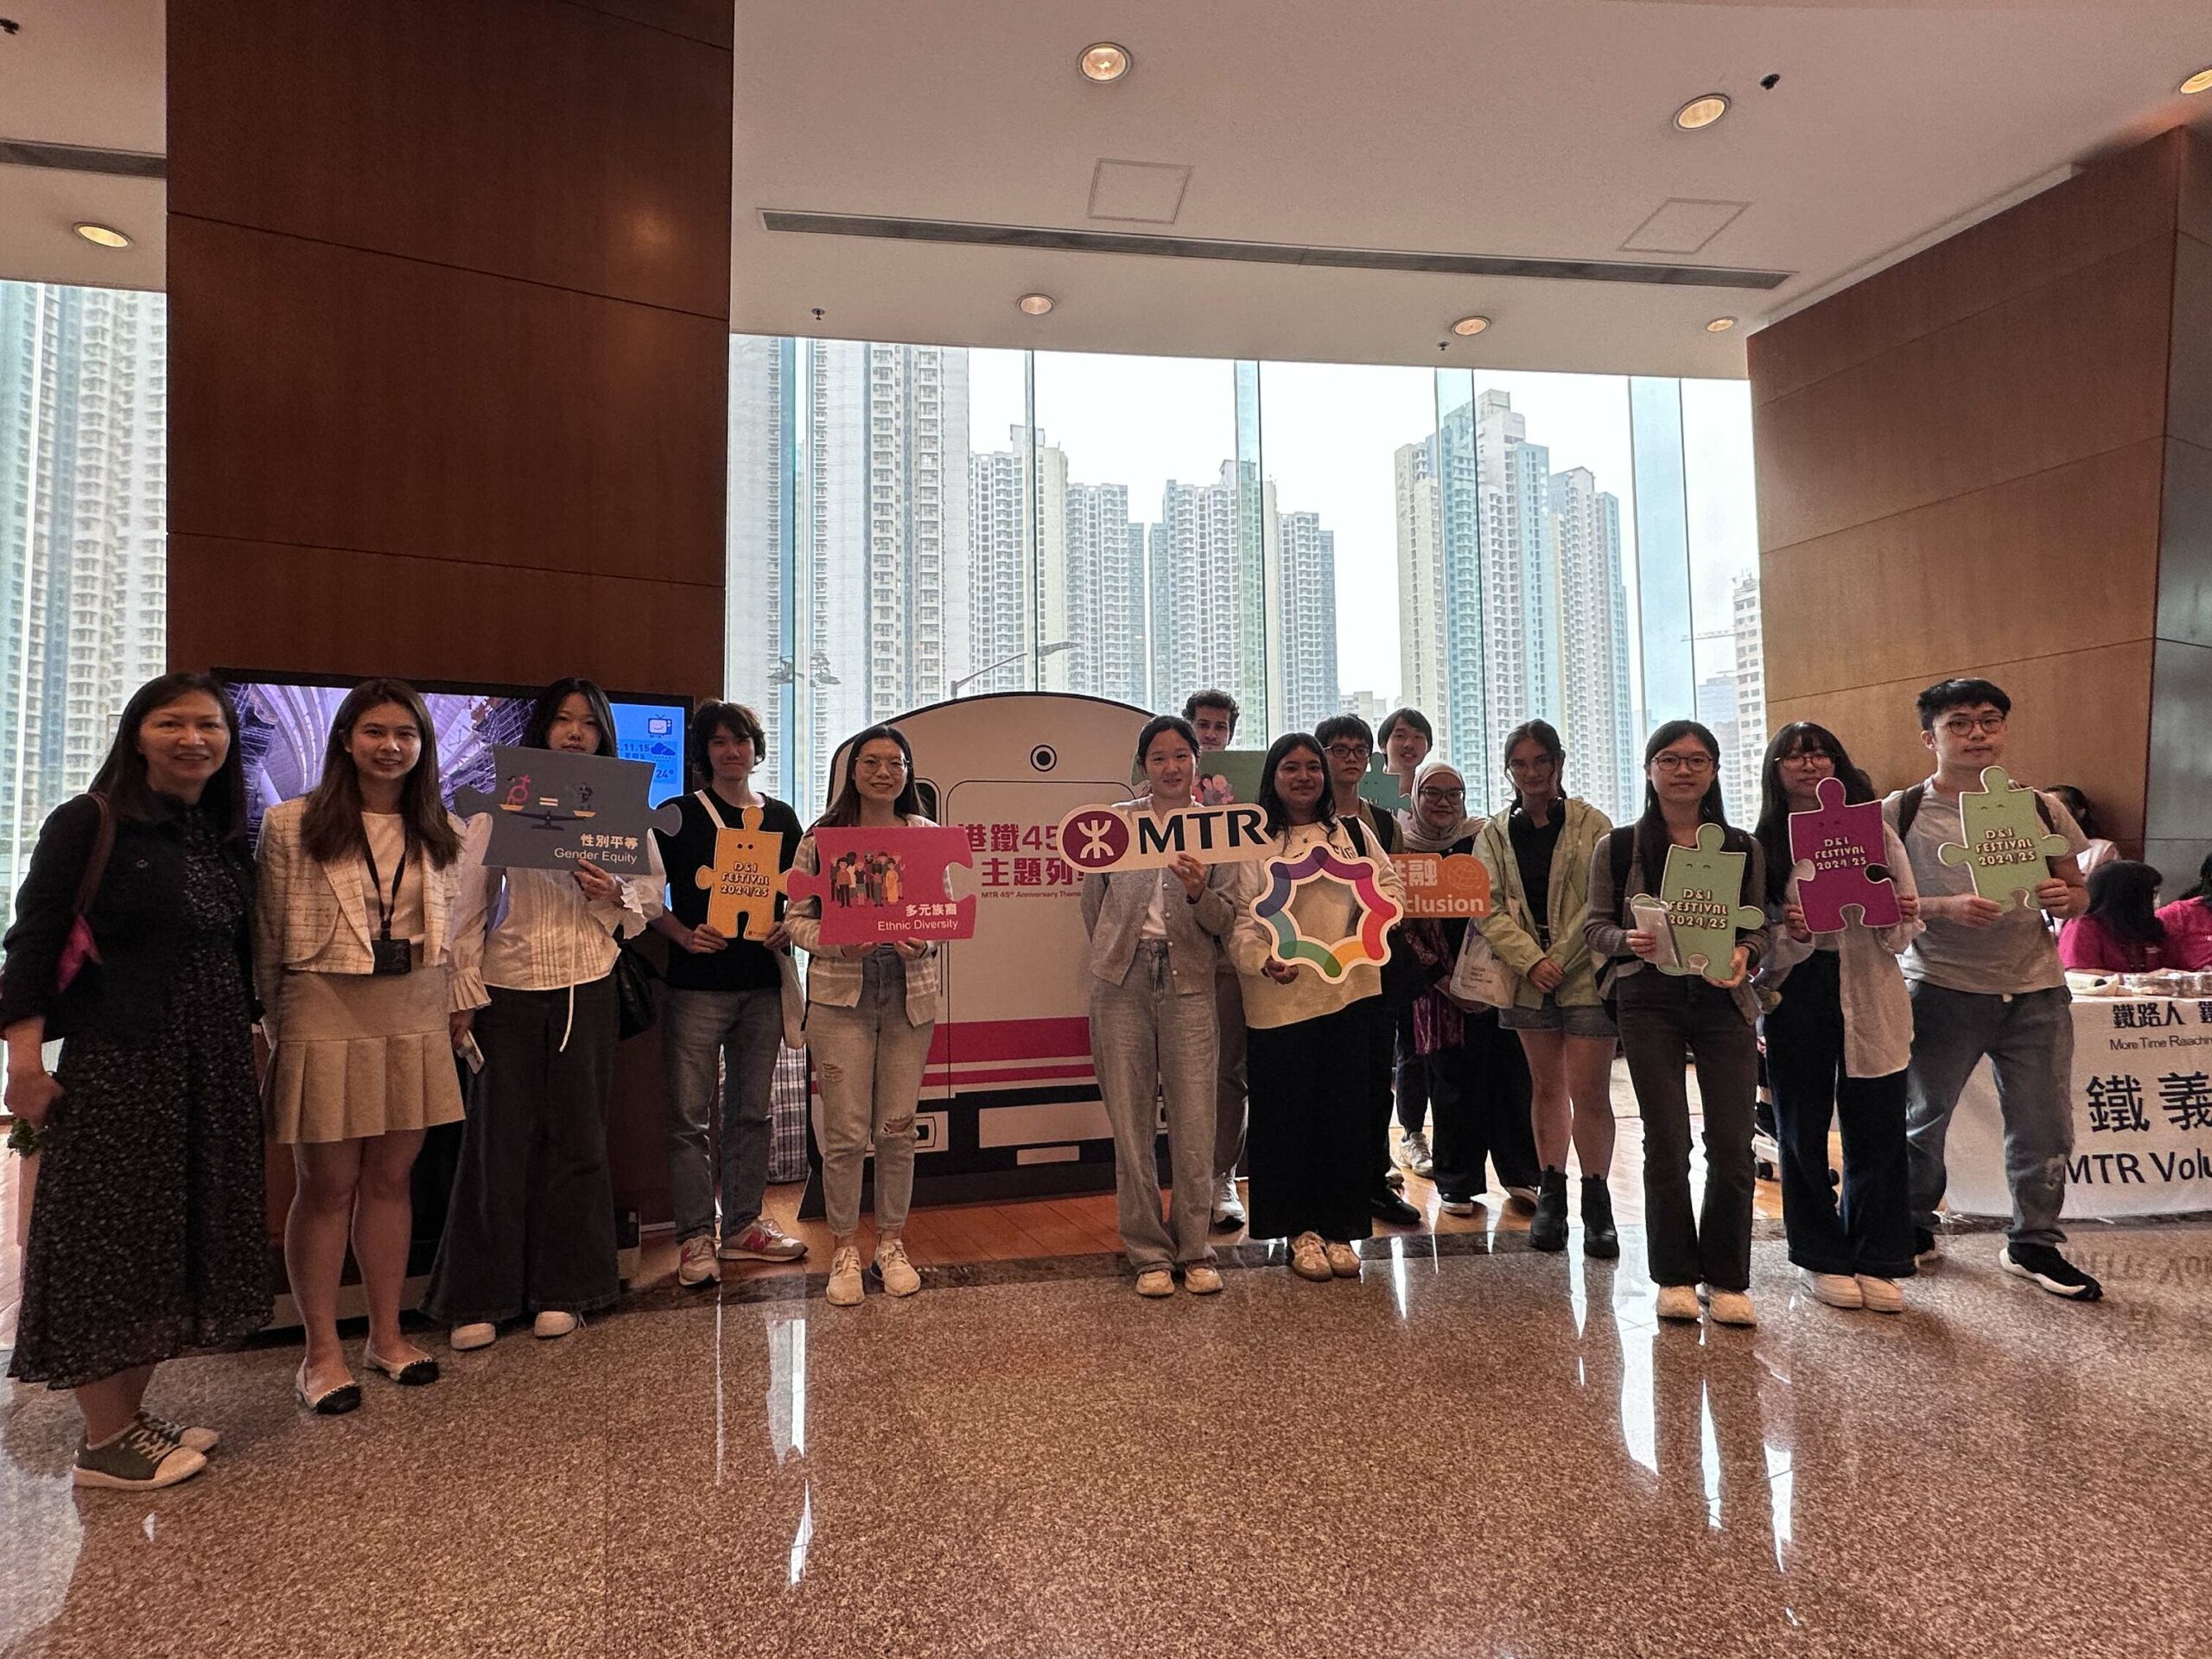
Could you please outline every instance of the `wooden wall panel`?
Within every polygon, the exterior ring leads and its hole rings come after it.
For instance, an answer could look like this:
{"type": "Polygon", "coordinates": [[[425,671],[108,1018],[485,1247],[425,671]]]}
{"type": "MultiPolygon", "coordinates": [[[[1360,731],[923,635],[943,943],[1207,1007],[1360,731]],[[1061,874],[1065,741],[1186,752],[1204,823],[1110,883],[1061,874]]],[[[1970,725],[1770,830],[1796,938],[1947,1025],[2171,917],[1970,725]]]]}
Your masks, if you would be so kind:
{"type": "Polygon", "coordinates": [[[1758,517],[1762,550],[1777,550],[2163,433],[2174,253],[2171,237],[2115,255],[1754,410],[1755,447],[1759,458],[1758,517]]]}
{"type": "Polygon", "coordinates": [[[735,0],[569,0],[572,3],[604,14],[659,29],[725,49],[733,47],[735,0]]]}
{"type": "Polygon", "coordinates": [[[1799,698],[1853,685],[1910,678],[1929,683],[1949,665],[1979,659],[2014,660],[2045,651],[2057,639],[2081,648],[2145,639],[2158,596],[2156,565],[2147,560],[2107,560],[2107,550],[2149,545],[2158,537],[2163,445],[2155,438],[1768,553],[1763,563],[1762,600],[1769,640],[1765,667],[1770,699],[1799,698]],[[2009,560],[2024,574],[2024,597],[1982,613],[1959,602],[1964,574],[2009,560]]]}
{"type": "Polygon", "coordinates": [[[721,695],[723,588],[564,571],[518,572],[456,561],[173,534],[168,545],[172,603],[188,603],[203,619],[197,629],[195,664],[364,677],[380,672],[410,677],[537,683],[577,673],[613,688],[710,696],[721,695]]]}
{"type": "Polygon", "coordinates": [[[731,61],[729,52],[578,5],[539,0],[472,0],[461,4],[360,3],[360,0],[231,0],[174,35],[168,81],[171,124],[195,140],[171,152],[169,211],[727,319],[728,302],[731,61]]]}
{"type": "Polygon", "coordinates": [[[1847,289],[1745,341],[1754,403],[1777,398],[2144,242],[2170,235],[2175,226],[2177,177],[2190,159],[2178,129],[2088,170],[1847,289]]]}
{"type": "Polygon", "coordinates": [[[170,225],[172,429],[190,449],[173,465],[170,520],[175,531],[563,570],[618,569],[628,575],[720,585],[725,565],[727,322],[709,318],[191,219],[170,225]]]}
{"type": "Polygon", "coordinates": [[[1913,706],[1919,691],[1939,678],[1971,674],[1987,677],[2004,687],[2015,703],[2006,765],[2015,777],[2040,785],[2069,782],[2085,789],[2100,810],[2107,835],[2132,847],[2139,846],[2144,829],[2143,785],[2150,735],[2149,699],[2142,694],[2151,677],[2152,643],[2148,639],[2008,662],[1971,658],[1944,664],[1923,676],[1827,690],[1816,696],[1770,699],[1770,730],[1797,719],[1815,720],[1834,730],[1884,791],[1916,781],[1930,770],[1913,706]]]}

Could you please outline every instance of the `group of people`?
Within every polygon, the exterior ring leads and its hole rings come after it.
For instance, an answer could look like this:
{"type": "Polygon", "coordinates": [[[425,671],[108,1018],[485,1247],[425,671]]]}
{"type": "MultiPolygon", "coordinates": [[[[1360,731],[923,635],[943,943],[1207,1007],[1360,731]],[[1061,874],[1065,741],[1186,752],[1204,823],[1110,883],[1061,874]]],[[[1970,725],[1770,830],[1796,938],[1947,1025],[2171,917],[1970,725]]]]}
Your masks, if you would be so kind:
{"type": "MultiPolygon", "coordinates": [[[[297,1177],[283,1255],[307,1339],[294,1386],[319,1414],[361,1404],[338,1330],[340,1279],[350,1244],[369,1316],[362,1366],[398,1386],[435,1382],[439,1363],[401,1325],[411,1173],[425,1131],[464,1121],[448,1213],[423,1302],[452,1347],[479,1349],[524,1319],[540,1339],[567,1336],[619,1292],[607,1130],[625,938],[651,927],[667,938],[663,1101],[679,1281],[708,1284],[723,1261],[791,1262],[806,1254],[763,1210],[779,1046],[798,1037],[811,1052],[835,1306],[921,1288],[904,1246],[922,1072],[940,1013],[938,946],[921,938],[825,944],[818,899],[782,906],[760,937],[730,938],[708,925],[717,833],[776,834],[781,866],[812,874],[817,842],[789,805],[758,791],[766,736],[752,711],[726,702],[693,716],[675,831],[654,831],[645,874],[505,868],[486,863],[489,818],[462,823],[442,804],[435,735],[422,698],[394,679],[354,688],[334,715],[314,789],[265,815],[253,854],[237,716],[210,676],[168,674],[131,697],[104,766],[42,828],[0,968],[9,1105],[40,1159],[12,1376],[74,1390],[85,1421],[74,1478],[81,1485],[147,1489],[188,1478],[219,1438],[149,1412],[149,1380],[163,1358],[250,1334],[264,1322],[264,1141],[289,1146],[297,1177]],[[872,1250],[864,1264],[860,1210],[874,1156],[872,1250]]],[[[1354,1275],[1376,1219],[1412,1223],[1389,1142],[1459,1215],[1491,1188],[1529,1214],[1529,1242],[1558,1251],[1578,1211],[1584,1251],[1618,1253],[1609,1178],[1611,1062],[1624,1051],[1644,1128],[1644,1231],[1663,1318],[1756,1323],[1749,1296],[1752,1134],[1761,1065],[1772,1089],[1789,1255],[1821,1301],[1896,1312],[1898,1283],[1936,1260],[1945,1128],[1968,1074],[1986,1056],[1997,1072],[2014,1206],[2001,1262],[2056,1295],[2093,1300],[2100,1288],[2056,1248],[2071,1134],[2068,991],[2047,916],[2071,953],[2133,952],[2126,966],[2212,951],[2212,909],[2152,912],[2126,861],[2107,861],[2085,887],[2075,855],[2091,846],[2063,802],[2038,794],[2043,821],[2067,840],[2023,910],[1984,900],[1936,849],[1962,837],[1960,795],[2003,756],[2010,702],[1980,680],[1947,681],[1923,693],[1917,714],[1932,772],[1883,803],[1902,915],[1895,925],[1813,933],[1798,903],[1787,817],[1841,779],[1848,801],[1873,798],[1866,777],[1825,728],[1786,727],[1768,749],[1758,825],[1727,825],[1713,735],[1690,720],[1652,734],[1643,810],[1631,825],[1564,793],[1566,756],[1546,721],[1516,728],[1504,746],[1504,806],[1470,813],[1469,780],[1402,709],[1378,734],[1407,804],[1395,814],[1362,798],[1378,735],[1350,715],[1276,739],[1265,755],[1258,798],[1274,851],[1378,861],[1377,880],[1400,897],[1398,850],[1478,858],[1494,903],[1476,918],[1407,918],[1387,961],[1318,976],[1276,956],[1255,909],[1262,868],[1253,862],[1089,874],[1083,884],[1090,1028],[1101,1094],[1114,1131],[1120,1231],[1138,1289],[1218,1292],[1211,1234],[1287,1241],[1292,1270],[1317,1281],[1354,1275]],[[1656,891],[1670,851],[1718,824],[1742,861],[1740,894],[1762,918],[1699,972],[1661,971],[1664,942],[1635,902],[1656,891]],[[1694,1205],[1687,1070],[1694,1067],[1706,1179],[1694,1205]],[[1844,1147],[1840,1195],[1829,1179],[1828,1132],[1839,1121],[1844,1147]],[[1156,1136],[1164,1106],[1173,1197],[1162,1194],[1156,1136]]],[[[908,739],[894,725],[859,733],[818,828],[927,825],[908,739]]],[[[1135,811],[1192,805],[1205,754],[1232,745],[1239,711],[1219,690],[1140,734],[1135,811]]],[[[604,694],[563,678],[537,698],[528,746],[612,755],[615,728],[604,694]]],[[[1343,937],[1355,918],[1349,889],[1318,883],[1292,901],[1308,937],[1343,937]]]]}

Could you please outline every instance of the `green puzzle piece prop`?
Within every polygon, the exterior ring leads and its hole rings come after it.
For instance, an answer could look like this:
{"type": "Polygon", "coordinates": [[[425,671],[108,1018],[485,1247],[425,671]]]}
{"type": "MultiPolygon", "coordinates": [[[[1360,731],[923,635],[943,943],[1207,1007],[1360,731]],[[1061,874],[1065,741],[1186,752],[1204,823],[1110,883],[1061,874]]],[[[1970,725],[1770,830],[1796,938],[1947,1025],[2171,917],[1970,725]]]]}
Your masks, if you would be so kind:
{"type": "Polygon", "coordinates": [[[1734,902],[1741,894],[1747,854],[1724,851],[1725,831],[1719,824],[1707,823],[1699,826],[1696,848],[1670,847],[1658,897],[1667,910],[1678,965],[1660,969],[1679,976],[1717,971],[1725,974],[1731,963],[1738,931],[1763,925],[1765,915],[1759,908],[1734,902]]]}
{"type": "Polygon", "coordinates": [[[1982,790],[1961,792],[1960,804],[1965,844],[1940,843],[1938,859],[1947,866],[1968,865],[1979,896],[2000,905],[2034,908],[2033,888],[2048,876],[2047,858],[2065,855],[2070,849],[2065,838],[2044,829],[2032,790],[2014,785],[2005,768],[1993,765],[1981,772],[1982,790]]]}

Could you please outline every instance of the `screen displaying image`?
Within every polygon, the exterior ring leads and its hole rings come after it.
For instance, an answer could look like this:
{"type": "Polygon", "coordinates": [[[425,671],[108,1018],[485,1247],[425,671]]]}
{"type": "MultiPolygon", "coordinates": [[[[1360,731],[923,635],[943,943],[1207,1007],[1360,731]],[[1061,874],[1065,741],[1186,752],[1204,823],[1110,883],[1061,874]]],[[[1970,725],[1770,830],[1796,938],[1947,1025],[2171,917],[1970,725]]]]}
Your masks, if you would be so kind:
{"type": "MultiPolygon", "coordinates": [[[[307,793],[319,779],[332,718],[355,682],[221,670],[237,705],[245,767],[250,823],[257,834],[261,816],[270,805],[307,793]]],[[[435,731],[443,797],[449,806],[461,789],[488,790],[493,781],[493,745],[520,745],[537,688],[410,681],[424,698],[435,731]]],[[[649,799],[658,804],[683,791],[683,738],[690,707],[689,698],[663,695],[609,692],[620,758],[650,762],[655,768],[649,799]]]]}

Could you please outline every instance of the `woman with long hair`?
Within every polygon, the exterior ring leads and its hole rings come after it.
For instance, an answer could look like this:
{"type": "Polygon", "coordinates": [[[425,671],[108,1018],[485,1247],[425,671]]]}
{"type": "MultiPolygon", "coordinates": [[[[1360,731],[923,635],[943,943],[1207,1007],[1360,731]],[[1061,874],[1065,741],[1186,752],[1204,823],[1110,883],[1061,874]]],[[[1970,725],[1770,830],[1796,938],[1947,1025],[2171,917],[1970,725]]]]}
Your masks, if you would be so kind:
{"type": "Polygon", "coordinates": [[[23,1262],[22,1297],[10,1376],[74,1392],[84,1425],[73,1477],[77,1486],[143,1490],[168,1486],[199,1472],[219,1437],[212,1428],[181,1427],[143,1408],[156,1365],[189,1349],[239,1339],[267,1320],[264,1155],[253,1047],[252,877],[237,715],[221,683],[203,673],[169,673],[135,692],[89,792],[58,806],[43,824],[4,944],[0,1019],[8,1049],[7,1107],[39,1140],[40,1173],[23,1262]],[[58,1066],[49,1075],[41,1051],[53,1039],[63,1042],[58,1066]]]}
{"type": "MultiPolygon", "coordinates": [[[[865,1291],[858,1233],[861,1187],[871,1147],[875,1163],[874,1204],[876,1238],[871,1268],[887,1293],[903,1298],[921,1288],[902,1241],[913,1181],[916,1109],[929,1046],[941,1004],[938,946],[926,940],[904,937],[873,944],[824,944],[819,901],[811,898],[793,904],[785,919],[793,944],[809,954],[806,1029],[821,1095],[820,1141],[826,1218],[835,1238],[825,1299],[834,1306],[856,1306],[865,1291]]],[[[895,726],[880,725],[865,729],[847,744],[840,791],[798,849],[792,869],[811,875],[822,868],[815,832],[825,828],[926,826],[910,744],[895,726]]]]}
{"type": "Polygon", "coordinates": [[[2168,965],[2190,972],[2212,969],[2212,853],[2201,861],[2198,881],[2176,900],[2158,909],[2155,913],[2164,931],[2168,965]]]}
{"type": "MultiPolygon", "coordinates": [[[[1119,1232],[1141,1296],[1172,1295],[1176,1269],[1192,1294],[1218,1292],[1222,1283],[1209,1240],[1217,1056],[1213,992],[1220,938],[1235,921],[1236,867],[1224,862],[1208,868],[1186,853],[1169,867],[1085,875],[1080,904],[1089,937],[1089,1024],[1096,1070],[1115,1141],[1119,1232]],[[1173,1178],[1171,1208],[1164,1222],[1157,1156],[1157,1102],[1164,1102],[1173,1178]]],[[[1194,729],[1178,715],[1160,715],[1140,733],[1135,758],[1148,785],[1146,798],[1118,809],[1160,817],[1191,806],[1198,753],[1194,729]]]]}
{"type": "Polygon", "coordinates": [[[1541,1182],[1529,1240],[1539,1250],[1564,1250],[1568,1233],[1567,1166],[1571,1148],[1579,1167],[1585,1255],[1614,1258],[1619,1251],[1608,1185],[1615,1135],[1610,1077],[1618,1031],[1602,998],[1585,927],[1590,911],[1586,883],[1592,855],[1613,828],[1599,809],[1564,794],[1564,747],[1551,723],[1537,718],[1513,728],[1503,747],[1512,803],[1481,825],[1473,849],[1489,874],[1493,900],[1491,913],[1478,923],[1484,938],[1515,979],[1513,1004],[1497,1015],[1502,1030],[1518,1038],[1532,1078],[1532,1114],[1541,1182]]]}
{"type": "Polygon", "coordinates": [[[1843,782],[1847,805],[1879,799],[1834,734],[1815,723],[1798,721],[1775,733],[1763,762],[1760,815],[1756,831],[1764,862],[1764,905],[1777,931],[1758,986],[1780,997],[1763,1015],[1767,1071],[1774,1098],[1788,1252],[1814,1298],[1831,1306],[1897,1313],[1904,1305],[1897,1281],[1914,1273],[1906,1134],[1907,1080],[1913,1028],[1910,999],[1897,958],[1922,930],[1910,861],[1894,830],[1885,829],[1885,868],[1895,888],[1902,919],[1878,930],[1847,918],[1840,931],[1813,933],[1806,924],[1789,835],[1789,815],[1820,809],[1819,785],[1831,776],[1843,782]],[[1843,1157],[1840,1209],[1830,1181],[1830,1122],[1840,1123],[1843,1157]]]}
{"type": "Polygon", "coordinates": [[[1692,720],[1662,724],[1646,742],[1646,801],[1640,818],[1602,838],[1590,859],[1586,941],[1618,1003],[1619,1026],[1645,1133],[1644,1184],[1649,1271],[1658,1286],[1657,1313],[1663,1319],[1695,1320],[1703,1289],[1716,1323],[1751,1326],[1758,1320],[1747,1292],[1755,1173],[1751,1146],[1758,1061],[1755,1025],[1760,1008],[1749,981],[1765,951],[1765,927],[1739,929],[1728,959],[1675,973],[1656,967],[1669,940],[1638,919],[1630,899],[1660,893],[1670,849],[1695,847],[1704,823],[1724,827],[1724,849],[1745,855],[1740,890],[1713,896],[1732,907],[1754,906],[1765,891],[1764,861],[1756,840],[1727,825],[1719,776],[1720,747],[1709,729],[1692,720]],[[1702,1109],[1706,1173],[1701,1207],[1693,1211],[1689,1186],[1690,1133],[1685,1071],[1695,1065],[1702,1109]]]}
{"type": "MultiPolygon", "coordinates": [[[[1355,963],[1335,982],[1273,958],[1274,932],[1252,912],[1265,878],[1263,862],[1236,865],[1240,913],[1229,944],[1240,976],[1248,1031],[1249,1230],[1254,1238],[1288,1238],[1294,1272],[1312,1281],[1357,1276],[1361,1261],[1351,1243],[1372,1235],[1372,1079],[1387,1059],[1392,1032],[1382,1008],[1378,968],[1355,963]]],[[[1344,859],[1377,859],[1380,886],[1395,899],[1402,893],[1395,870],[1363,825],[1338,817],[1332,798],[1328,758],[1314,736],[1294,733],[1276,740],[1263,760],[1259,802],[1279,856],[1295,858],[1323,844],[1344,859]]],[[[1311,938],[1343,938],[1356,921],[1354,899],[1336,883],[1314,882],[1300,890],[1291,906],[1300,931],[1311,938]]]]}
{"type": "Polygon", "coordinates": [[[305,1332],[306,1354],[294,1382],[299,1403],[321,1415],[352,1411],[362,1401],[337,1336],[337,1301],[349,1235],[366,1298],[369,1329],[363,1363],[404,1386],[435,1381],[438,1363],[404,1335],[399,1317],[411,1230],[410,1174],[427,1129],[464,1115],[452,1049],[458,1017],[453,1005],[449,931],[461,840],[441,799],[435,729],[421,696],[404,682],[378,677],[355,686],[334,711],[320,780],[309,794],[269,808],[258,839],[257,978],[271,1060],[264,1104],[273,1140],[291,1148],[297,1180],[284,1232],[287,1274],[305,1332]]]}
{"type": "Polygon", "coordinates": [[[750,830],[776,836],[778,869],[789,869],[803,832],[791,806],[754,788],[753,775],[766,752],[766,734],[757,714],[744,705],[716,701],[702,704],[692,717],[686,748],[692,792],[677,798],[681,823],[674,834],[655,831],[669,879],[670,906],[652,925],[671,941],[662,1032],[663,1104],[672,1209],[679,1249],[677,1282],[689,1287],[718,1282],[718,1261],[791,1262],[804,1256],[806,1248],[762,1211],[772,1140],[772,1084],[783,1035],[782,986],[789,959],[788,930],[779,918],[752,937],[727,938],[709,925],[711,875],[721,830],[750,830]],[[720,1184],[709,1148],[719,1143],[720,1184]]]}
{"type": "MultiPolygon", "coordinates": [[[[486,865],[493,814],[484,813],[467,825],[458,903],[452,925],[454,992],[456,1044],[474,1037],[485,1062],[468,1112],[448,1217],[424,1300],[425,1311],[450,1326],[453,1348],[464,1351],[493,1343],[501,1323],[530,1314],[535,1337],[553,1340],[574,1332],[586,1314],[613,1305],[620,1287],[606,1119],[620,1027],[613,976],[621,937],[640,933],[662,910],[664,877],[656,844],[646,837],[647,874],[619,879],[588,859],[561,871],[486,865]]],[[[618,753],[613,717],[603,691],[588,679],[557,679],[537,696],[525,728],[524,747],[613,757],[618,753]]]]}
{"type": "Polygon", "coordinates": [[[2168,931],[2156,904],[2163,877],[2153,866],[2138,861],[2115,858],[2100,865],[2088,874],[2088,910],[2062,925],[2058,944],[2060,957],[2067,969],[2114,973],[2139,973],[2175,964],[2169,947],[2168,931]]]}

